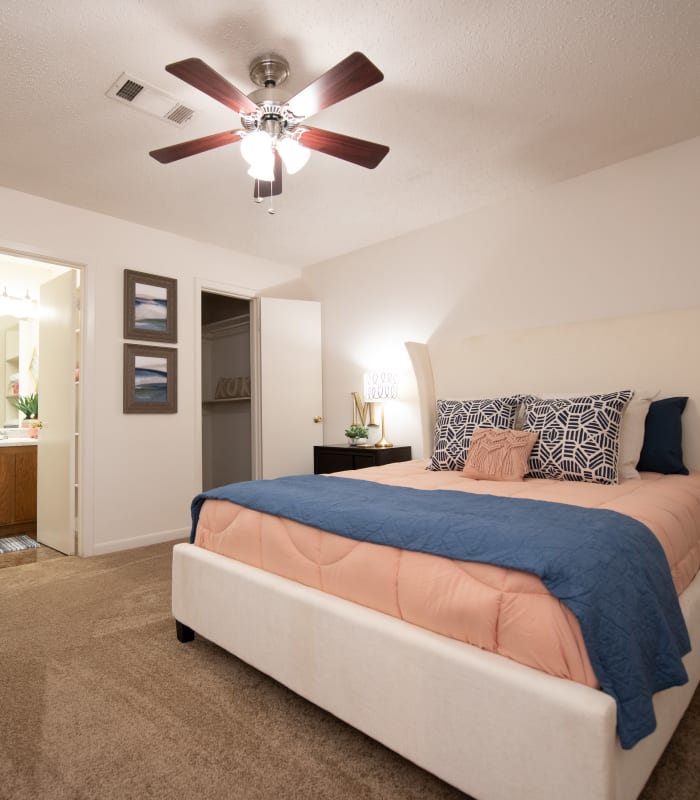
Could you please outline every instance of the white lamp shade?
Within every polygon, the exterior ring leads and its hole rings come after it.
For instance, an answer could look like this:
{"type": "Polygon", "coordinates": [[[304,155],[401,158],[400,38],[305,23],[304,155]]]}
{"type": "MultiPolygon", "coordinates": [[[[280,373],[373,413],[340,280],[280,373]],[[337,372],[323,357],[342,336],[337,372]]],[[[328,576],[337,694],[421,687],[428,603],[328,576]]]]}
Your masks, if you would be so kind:
{"type": "Polygon", "coordinates": [[[286,137],[277,142],[276,148],[282,159],[289,174],[294,174],[304,167],[309,159],[310,151],[293,138],[286,137]]]}
{"type": "Polygon", "coordinates": [[[248,164],[252,166],[256,165],[260,159],[264,159],[266,155],[272,153],[272,141],[269,135],[265,131],[257,130],[246,135],[241,142],[241,155],[248,164]]]}
{"type": "Polygon", "coordinates": [[[366,402],[375,402],[382,403],[392,400],[398,399],[398,384],[396,374],[388,371],[377,371],[364,373],[364,398],[366,402]]]}

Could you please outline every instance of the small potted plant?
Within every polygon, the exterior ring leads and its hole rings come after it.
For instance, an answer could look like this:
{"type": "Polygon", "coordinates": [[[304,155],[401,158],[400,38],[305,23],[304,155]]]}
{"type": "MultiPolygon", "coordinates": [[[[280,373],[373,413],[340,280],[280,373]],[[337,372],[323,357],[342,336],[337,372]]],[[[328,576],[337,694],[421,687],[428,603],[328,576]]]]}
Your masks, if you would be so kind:
{"type": "Polygon", "coordinates": [[[31,430],[30,436],[35,439],[38,434],[38,430],[41,426],[38,420],[38,393],[34,393],[26,395],[21,395],[13,400],[13,404],[25,417],[21,423],[21,427],[30,428],[31,430]]]}
{"type": "Polygon", "coordinates": [[[364,444],[367,442],[368,432],[368,428],[364,426],[356,424],[353,424],[345,430],[345,435],[347,438],[350,445],[355,446],[364,444]]]}

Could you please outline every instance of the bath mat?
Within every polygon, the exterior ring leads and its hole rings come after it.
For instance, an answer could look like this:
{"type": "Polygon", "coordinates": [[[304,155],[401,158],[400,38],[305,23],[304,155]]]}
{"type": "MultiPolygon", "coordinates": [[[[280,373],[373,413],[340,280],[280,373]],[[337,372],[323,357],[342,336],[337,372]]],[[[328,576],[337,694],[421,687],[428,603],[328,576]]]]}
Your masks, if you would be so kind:
{"type": "Polygon", "coordinates": [[[9,552],[14,552],[29,549],[37,548],[41,546],[37,541],[26,535],[20,535],[20,536],[0,538],[0,553],[9,552]]]}

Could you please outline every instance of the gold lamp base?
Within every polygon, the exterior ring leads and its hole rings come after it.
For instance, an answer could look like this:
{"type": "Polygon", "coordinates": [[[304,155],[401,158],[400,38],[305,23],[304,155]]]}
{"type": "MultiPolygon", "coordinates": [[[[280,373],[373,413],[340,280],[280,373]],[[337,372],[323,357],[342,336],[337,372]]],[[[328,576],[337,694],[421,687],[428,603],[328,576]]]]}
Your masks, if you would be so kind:
{"type": "Polygon", "coordinates": [[[379,448],[390,448],[394,445],[385,438],[384,411],[384,403],[382,403],[381,424],[381,433],[382,431],[381,439],[372,446],[379,448]]]}

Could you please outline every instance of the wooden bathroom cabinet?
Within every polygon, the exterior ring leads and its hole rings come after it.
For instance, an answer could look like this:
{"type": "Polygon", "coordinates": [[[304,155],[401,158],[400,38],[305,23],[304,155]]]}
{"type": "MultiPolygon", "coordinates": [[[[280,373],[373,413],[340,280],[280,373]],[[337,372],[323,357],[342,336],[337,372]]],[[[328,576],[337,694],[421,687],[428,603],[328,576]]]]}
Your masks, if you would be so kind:
{"type": "Polygon", "coordinates": [[[0,536],[11,536],[21,534],[36,534],[37,485],[37,446],[4,446],[0,447],[0,536]]]}

